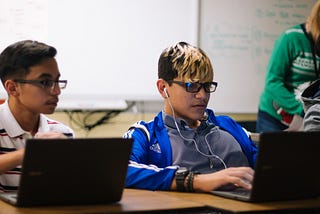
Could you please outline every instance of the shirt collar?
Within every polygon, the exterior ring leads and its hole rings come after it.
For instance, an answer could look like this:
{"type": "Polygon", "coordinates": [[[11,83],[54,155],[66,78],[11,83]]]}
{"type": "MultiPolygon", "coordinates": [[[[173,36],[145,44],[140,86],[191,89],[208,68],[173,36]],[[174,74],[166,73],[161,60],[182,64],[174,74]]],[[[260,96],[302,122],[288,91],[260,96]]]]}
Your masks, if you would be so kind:
{"type": "Polygon", "coordinates": [[[16,120],[11,111],[8,104],[8,103],[7,99],[0,107],[0,116],[2,121],[2,125],[3,127],[6,131],[9,136],[13,138],[13,137],[17,137],[22,135],[27,132],[25,131],[24,131],[16,120]]]}
{"type": "MultiPolygon", "coordinates": [[[[8,103],[7,99],[3,104],[0,105],[0,117],[2,121],[2,125],[3,127],[6,131],[9,136],[13,138],[15,137],[22,136],[22,135],[27,138],[28,138],[32,137],[30,133],[22,129],[18,122],[17,122],[10,109],[8,103]]],[[[47,118],[44,115],[40,114],[40,118],[38,132],[45,132],[49,131],[49,127],[47,122],[47,118]]]]}

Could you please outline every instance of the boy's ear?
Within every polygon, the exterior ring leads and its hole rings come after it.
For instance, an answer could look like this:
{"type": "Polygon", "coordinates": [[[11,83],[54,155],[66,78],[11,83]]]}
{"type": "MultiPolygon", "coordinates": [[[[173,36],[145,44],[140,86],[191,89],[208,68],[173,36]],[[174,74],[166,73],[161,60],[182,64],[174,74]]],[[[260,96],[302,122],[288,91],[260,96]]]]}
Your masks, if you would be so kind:
{"type": "Polygon", "coordinates": [[[168,92],[166,90],[166,84],[164,80],[162,79],[158,79],[157,82],[157,87],[160,94],[163,98],[168,98],[168,92]]]}
{"type": "Polygon", "coordinates": [[[17,96],[19,94],[17,90],[17,86],[15,82],[12,80],[7,80],[4,85],[5,90],[7,91],[8,95],[17,96]]]}

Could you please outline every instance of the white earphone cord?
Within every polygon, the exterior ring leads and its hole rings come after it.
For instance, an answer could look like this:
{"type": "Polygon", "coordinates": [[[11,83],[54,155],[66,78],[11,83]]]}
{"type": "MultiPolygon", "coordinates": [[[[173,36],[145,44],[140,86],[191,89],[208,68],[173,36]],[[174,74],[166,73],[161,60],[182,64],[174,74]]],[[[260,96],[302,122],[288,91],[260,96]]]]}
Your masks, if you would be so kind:
{"type": "Polygon", "coordinates": [[[175,125],[179,134],[181,138],[187,141],[192,141],[194,144],[197,151],[198,152],[202,155],[209,158],[215,158],[217,159],[223,164],[224,168],[228,168],[227,167],[225,163],[219,156],[215,155],[211,149],[210,145],[209,145],[207,140],[207,136],[213,132],[211,131],[205,135],[205,141],[209,150],[209,151],[211,154],[212,155],[208,155],[200,151],[196,142],[194,139],[189,139],[184,137],[181,133],[176,120],[175,113],[170,100],[168,96],[168,102],[173,114],[173,117],[175,125]]]}

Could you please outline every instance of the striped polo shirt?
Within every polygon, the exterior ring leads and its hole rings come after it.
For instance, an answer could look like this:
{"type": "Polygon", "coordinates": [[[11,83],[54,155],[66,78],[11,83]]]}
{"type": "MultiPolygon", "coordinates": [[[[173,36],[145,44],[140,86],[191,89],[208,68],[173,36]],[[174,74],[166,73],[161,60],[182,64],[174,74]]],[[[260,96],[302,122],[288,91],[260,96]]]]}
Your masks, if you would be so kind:
{"type": "MultiPolygon", "coordinates": [[[[32,138],[31,133],[24,131],[17,122],[9,108],[7,101],[0,105],[0,155],[20,149],[25,147],[25,139],[32,138]]],[[[44,115],[40,113],[40,120],[38,132],[44,133],[45,132],[51,132],[53,131],[63,133],[67,136],[74,137],[74,133],[72,129],[65,125],[57,121],[50,119],[44,115]]],[[[18,166],[0,175],[0,192],[15,190],[18,188],[21,171],[21,165],[18,166]]]]}

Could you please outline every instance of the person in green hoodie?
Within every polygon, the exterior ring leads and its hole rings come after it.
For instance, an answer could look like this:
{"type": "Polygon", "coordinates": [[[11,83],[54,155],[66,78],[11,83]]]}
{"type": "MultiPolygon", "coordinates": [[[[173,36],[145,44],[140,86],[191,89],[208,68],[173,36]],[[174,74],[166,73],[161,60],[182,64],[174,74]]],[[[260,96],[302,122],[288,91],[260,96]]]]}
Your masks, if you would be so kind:
{"type": "Polygon", "coordinates": [[[267,69],[265,84],[260,100],[255,131],[259,133],[261,132],[280,131],[284,130],[289,131],[293,131],[302,130],[302,126],[304,111],[301,99],[301,93],[310,83],[319,77],[320,67],[319,69],[320,55],[320,1],[317,1],[313,7],[310,14],[305,23],[300,24],[292,27],[283,32],[276,41],[267,69]]]}

